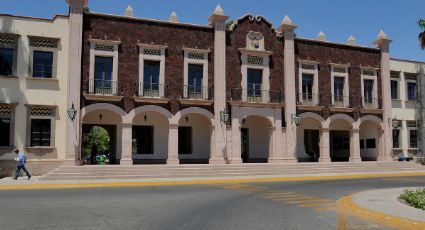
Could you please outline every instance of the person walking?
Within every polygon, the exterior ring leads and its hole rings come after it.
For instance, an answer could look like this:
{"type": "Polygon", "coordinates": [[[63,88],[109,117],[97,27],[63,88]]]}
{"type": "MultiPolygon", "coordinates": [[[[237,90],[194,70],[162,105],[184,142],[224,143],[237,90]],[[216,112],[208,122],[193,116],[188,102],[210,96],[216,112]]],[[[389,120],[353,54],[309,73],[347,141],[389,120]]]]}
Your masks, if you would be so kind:
{"type": "Polygon", "coordinates": [[[28,178],[29,181],[31,177],[31,176],[27,169],[26,169],[25,165],[26,161],[26,157],[24,153],[19,151],[19,149],[15,149],[14,152],[18,155],[17,158],[15,158],[18,162],[17,166],[16,171],[15,177],[13,177],[14,180],[18,180],[17,179],[21,170],[22,169],[26,174],[28,178]]]}

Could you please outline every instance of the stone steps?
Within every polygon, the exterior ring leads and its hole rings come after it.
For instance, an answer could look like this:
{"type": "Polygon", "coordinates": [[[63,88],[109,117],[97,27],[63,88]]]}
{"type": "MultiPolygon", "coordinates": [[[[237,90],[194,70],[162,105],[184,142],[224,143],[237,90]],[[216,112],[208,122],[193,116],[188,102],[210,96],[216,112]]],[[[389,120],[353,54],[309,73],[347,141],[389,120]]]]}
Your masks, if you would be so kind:
{"type": "Polygon", "coordinates": [[[259,176],[291,176],[299,174],[327,174],[350,173],[370,173],[420,171],[425,171],[425,167],[411,162],[363,162],[361,163],[308,163],[286,164],[250,164],[228,165],[134,165],[128,166],[118,165],[74,166],[62,166],[42,176],[39,180],[77,180],[100,179],[136,179],[141,178],[145,179],[150,178],[196,178],[203,177],[207,178],[216,177],[236,177],[259,176]]]}

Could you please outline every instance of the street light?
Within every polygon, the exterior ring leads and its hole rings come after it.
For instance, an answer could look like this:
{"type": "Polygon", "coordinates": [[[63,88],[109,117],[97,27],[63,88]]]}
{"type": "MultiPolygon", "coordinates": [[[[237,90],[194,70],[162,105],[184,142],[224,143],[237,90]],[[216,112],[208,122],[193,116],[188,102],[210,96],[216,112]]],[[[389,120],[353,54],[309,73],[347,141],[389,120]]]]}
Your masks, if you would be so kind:
{"type": "Polygon", "coordinates": [[[292,114],[291,117],[292,121],[296,124],[297,127],[300,125],[302,117],[301,119],[301,117],[296,115],[297,114],[292,114]]]}
{"type": "Polygon", "coordinates": [[[399,120],[395,119],[392,119],[392,126],[395,130],[396,129],[399,127],[399,120]]]}
{"type": "Polygon", "coordinates": [[[225,108],[224,111],[220,111],[220,121],[223,123],[227,123],[227,122],[229,118],[229,114],[227,110],[227,108],[225,108]]]}
{"type": "Polygon", "coordinates": [[[75,116],[76,118],[77,110],[75,108],[73,102],[71,108],[70,107],[67,111],[68,115],[72,122],[73,120],[74,122],[75,116]]]}

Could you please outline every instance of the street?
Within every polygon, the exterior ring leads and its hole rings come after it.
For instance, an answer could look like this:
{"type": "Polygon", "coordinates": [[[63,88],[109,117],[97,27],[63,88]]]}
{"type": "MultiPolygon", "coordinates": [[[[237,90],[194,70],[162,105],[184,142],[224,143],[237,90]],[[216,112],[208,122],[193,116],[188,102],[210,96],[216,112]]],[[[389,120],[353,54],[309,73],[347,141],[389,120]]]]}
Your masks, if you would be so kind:
{"type": "Polygon", "coordinates": [[[338,180],[289,182],[202,185],[110,188],[0,191],[0,229],[194,229],[337,229],[389,229],[354,217],[339,217],[335,205],[335,201],[342,197],[357,192],[371,189],[384,188],[418,186],[424,185],[425,177],[400,177],[392,178],[338,180]]]}

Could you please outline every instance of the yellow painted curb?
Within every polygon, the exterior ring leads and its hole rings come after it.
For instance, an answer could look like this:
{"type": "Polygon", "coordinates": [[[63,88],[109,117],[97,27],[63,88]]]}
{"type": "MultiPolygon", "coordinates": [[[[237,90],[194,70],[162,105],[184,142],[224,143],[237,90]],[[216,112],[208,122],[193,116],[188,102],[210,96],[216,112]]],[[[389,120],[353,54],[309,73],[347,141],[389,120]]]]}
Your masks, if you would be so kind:
{"type": "Polygon", "coordinates": [[[134,181],[126,182],[91,182],[55,184],[31,184],[9,185],[0,185],[0,190],[22,190],[45,189],[61,189],[84,188],[98,188],[121,187],[134,187],[157,186],[193,185],[223,184],[246,183],[256,183],[279,182],[311,181],[328,180],[357,179],[375,178],[396,177],[402,177],[425,176],[425,172],[421,172],[419,173],[399,173],[377,174],[362,174],[352,175],[330,176],[307,176],[303,177],[269,178],[227,179],[212,179],[176,181],[163,181],[141,182],[134,181]]]}
{"type": "Polygon", "coordinates": [[[347,221],[351,218],[349,216],[353,214],[363,219],[374,222],[378,224],[398,229],[419,230],[425,230],[425,222],[418,221],[394,216],[364,208],[359,206],[355,204],[352,200],[353,195],[349,195],[340,199],[336,202],[338,218],[338,229],[347,229],[347,221]]]}

